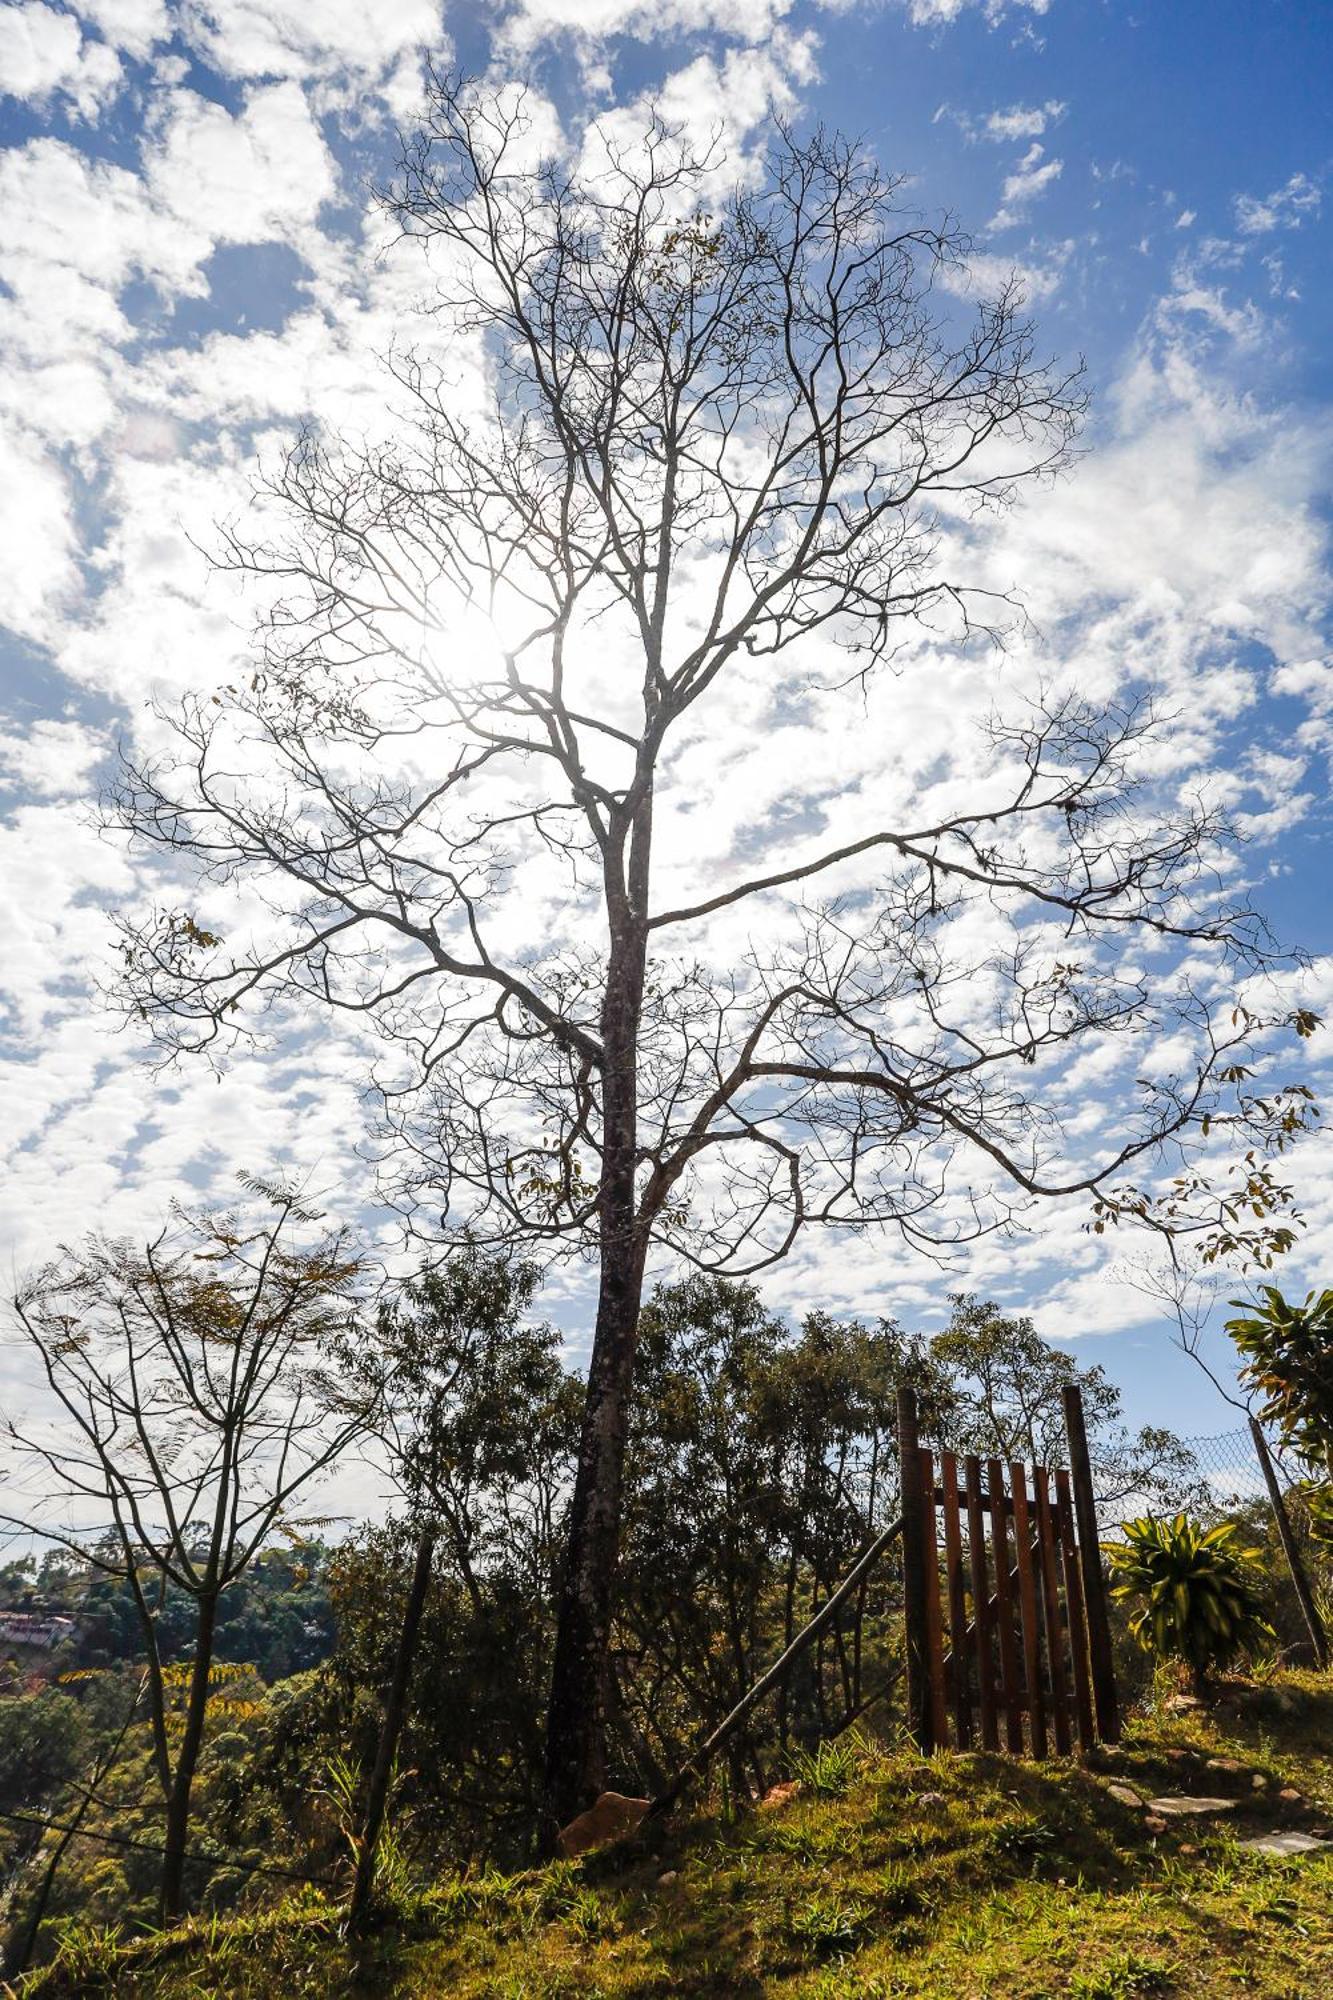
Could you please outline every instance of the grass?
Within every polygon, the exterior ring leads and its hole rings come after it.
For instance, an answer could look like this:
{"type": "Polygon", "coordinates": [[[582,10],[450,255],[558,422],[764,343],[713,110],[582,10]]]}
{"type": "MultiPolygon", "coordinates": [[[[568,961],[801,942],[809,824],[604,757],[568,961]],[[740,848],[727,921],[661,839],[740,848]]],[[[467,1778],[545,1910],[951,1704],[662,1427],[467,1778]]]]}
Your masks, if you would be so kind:
{"type": "Polygon", "coordinates": [[[68,1935],[58,1962],[18,1988],[25,2000],[100,1994],[173,2000],[274,2000],[333,1995],[458,1996],[458,2000],[663,2000],[668,1996],[784,1996],[784,2000],[1056,2000],[1132,2000],[1132,1996],[1268,1995],[1273,2000],[1320,2000],[1333,1990],[1333,1857],[1267,1859],[1240,1850],[1238,1838],[1269,1826],[1333,1825],[1333,1681],[1290,1673],[1261,1688],[1233,1689],[1211,1713],[1133,1718],[1122,1746],[1087,1770],[1070,1761],[1037,1767],[998,1757],[842,1749],[810,1764],[795,1798],[730,1821],[704,1816],[607,1853],[518,1875],[449,1880],[402,1902],[374,1936],[353,1949],[342,1934],[340,1910],[312,1894],[236,1921],[202,1920],[166,1937],[117,1942],[95,1933],[68,1935]],[[1167,1789],[1235,1795],[1237,1811],[1213,1821],[1174,1821],[1154,1835],[1139,1810],[1110,1796],[1107,1780],[1129,1781],[1150,1798],[1167,1789]],[[1285,1785],[1300,1789],[1300,1801],[1279,1800],[1285,1785]],[[1208,1768],[1219,1757],[1240,1768],[1208,1768]]]}

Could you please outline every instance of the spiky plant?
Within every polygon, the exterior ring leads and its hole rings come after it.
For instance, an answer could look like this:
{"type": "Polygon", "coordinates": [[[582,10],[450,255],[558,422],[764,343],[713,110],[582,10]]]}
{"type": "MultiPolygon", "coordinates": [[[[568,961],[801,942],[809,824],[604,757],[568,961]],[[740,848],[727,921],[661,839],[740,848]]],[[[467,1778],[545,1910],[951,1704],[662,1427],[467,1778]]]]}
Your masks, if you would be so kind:
{"type": "Polygon", "coordinates": [[[1275,1286],[1259,1286],[1259,1302],[1231,1301],[1240,1314],[1225,1323],[1243,1358],[1241,1384],[1261,1395],[1259,1417],[1276,1428],[1282,1445],[1293,1453],[1308,1475],[1305,1493],[1317,1532],[1333,1541],[1333,1288],[1307,1294],[1302,1304],[1287,1300],[1275,1286]]]}
{"type": "Polygon", "coordinates": [[[1123,1542],[1107,1546],[1114,1597],[1137,1607],[1130,1616],[1130,1631],[1141,1647],[1162,1659],[1179,1658],[1189,1665],[1196,1688],[1201,1688],[1211,1670],[1225,1667],[1241,1654],[1271,1643],[1275,1635],[1264,1614],[1256,1550],[1239,1545],[1239,1528],[1230,1522],[1206,1530],[1182,1512],[1170,1520],[1149,1516],[1122,1523],[1123,1542]]]}

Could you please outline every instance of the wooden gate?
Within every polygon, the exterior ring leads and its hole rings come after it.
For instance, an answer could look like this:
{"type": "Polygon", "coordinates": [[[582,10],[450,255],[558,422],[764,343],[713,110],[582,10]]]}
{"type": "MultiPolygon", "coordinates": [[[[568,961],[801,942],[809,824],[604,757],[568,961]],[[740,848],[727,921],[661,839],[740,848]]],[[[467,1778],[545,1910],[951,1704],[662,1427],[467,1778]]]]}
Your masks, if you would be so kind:
{"type": "Polygon", "coordinates": [[[924,1750],[950,1745],[1045,1757],[1118,1740],[1119,1728],[1105,1589],[1081,1401],[1076,1387],[1064,1392],[1069,1469],[939,1453],[937,1457],[919,1444],[916,1398],[910,1389],[898,1392],[908,1722],[912,1735],[924,1750]]]}

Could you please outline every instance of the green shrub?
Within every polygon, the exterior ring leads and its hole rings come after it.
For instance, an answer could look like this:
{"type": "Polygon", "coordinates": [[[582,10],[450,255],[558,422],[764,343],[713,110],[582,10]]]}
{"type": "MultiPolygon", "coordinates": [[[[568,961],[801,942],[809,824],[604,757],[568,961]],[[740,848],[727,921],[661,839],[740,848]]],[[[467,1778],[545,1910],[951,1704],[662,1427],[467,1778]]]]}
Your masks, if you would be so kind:
{"type": "Polygon", "coordinates": [[[1230,1302],[1243,1311],[1225,1324],[1244,1359],[1240,1381],[1263,1396],[1259,1416],[1277,1427],[1283,1445],[1297,1456],[1310,1475],[1306,1496],[1315,1525],[1324,1538],[1333,1540],[1333,1289],[1308,1293],[1301,1306],[1287,1300],[1275,1286],[1259,1286],[1262,1302],[1254,1306],[1238,1300],[1230,1302]]]}
{"type": "Polygon", "coordinates": [[[1239,1544],[1236,1524],[1224,1523],[1207,1531],[1182,1513],[1169,1520],[1145,1517],[1122,1524],[1123,1542],[1106,1547],[1112,1574],[1112,1596],[1138,1606],[1130,1618],[1130,1631],[1141,1646],[1161,1659],[1183,1659],[1198,1686],[1210,1671],[1230,1664],[1239,1654],[1273,1643],[1273,1629],[1264,1616],[1255,1551],[1239,1544]]]}

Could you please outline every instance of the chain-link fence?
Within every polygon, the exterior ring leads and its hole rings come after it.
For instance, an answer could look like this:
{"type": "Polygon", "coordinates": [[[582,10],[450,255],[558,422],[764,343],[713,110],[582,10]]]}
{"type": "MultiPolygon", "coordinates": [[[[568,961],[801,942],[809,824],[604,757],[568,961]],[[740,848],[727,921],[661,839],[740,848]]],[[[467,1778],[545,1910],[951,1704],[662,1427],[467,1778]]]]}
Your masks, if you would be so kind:
{"type": "MultiPolygon", "coordinates": [[[[1268,1499],[1268,1488],[1253,1436],[1248,1427],[1239,1427],[1234,1430],[1211,1435],[1187,1437],[1181,1440],[1196,1462],[1199,1478],[1214,1506],[1224,1513],[1268,1499]]],[[[1269,1445],[1281,1486],[1292,1483],[1269,1445]]]]}

